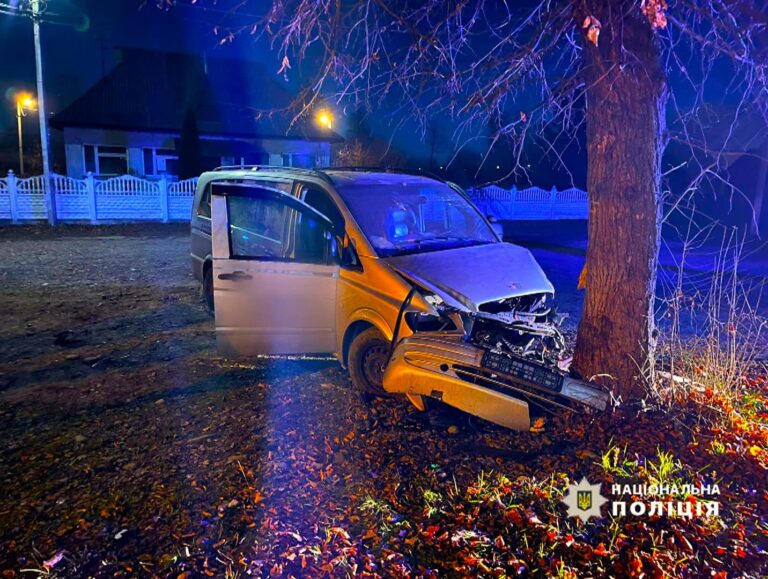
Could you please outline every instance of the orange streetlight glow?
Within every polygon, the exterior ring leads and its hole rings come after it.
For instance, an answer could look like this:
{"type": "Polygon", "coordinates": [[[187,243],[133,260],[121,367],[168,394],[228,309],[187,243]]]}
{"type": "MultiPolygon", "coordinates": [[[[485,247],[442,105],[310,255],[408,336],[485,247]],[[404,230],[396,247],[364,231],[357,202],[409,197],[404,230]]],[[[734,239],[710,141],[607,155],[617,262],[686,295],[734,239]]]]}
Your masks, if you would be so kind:
{"type": "Polygon", "coordinates": [[[333,117],[329,112],[325,111],[320,111],[317,116],[317,122],[322,126],[328,129],[332,129],[333,117]]]}
{"type": "Polygon", "coordinates": [[[36,102],[34,98],[29,94],[25,93],[20,93],[22,94],[17,95],[16,101],[19,108],[23,110],[33,110],[36,106],[36,102]]]}

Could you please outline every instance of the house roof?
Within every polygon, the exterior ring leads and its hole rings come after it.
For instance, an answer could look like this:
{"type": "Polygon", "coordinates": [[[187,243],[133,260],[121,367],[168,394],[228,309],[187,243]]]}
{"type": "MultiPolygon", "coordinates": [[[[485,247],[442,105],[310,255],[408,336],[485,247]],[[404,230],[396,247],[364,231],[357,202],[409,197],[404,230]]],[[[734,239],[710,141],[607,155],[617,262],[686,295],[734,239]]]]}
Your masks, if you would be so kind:
{"type": "Polygon", "coordinates": [[[163,53],[132,49],[125,52],[122,61],[104,77],[71,104],[52,118],[51,125],[57,128],[81,127],[154,132],[180,133],[187,110],[195,111],[199,134],[213,136],[290,138],[330,142],[343,141],[339,135],[308,120],[299,122],[289,128],[289,119],[277,114],[259,116],[259,111],[275,110],[290,104],[292,95],[275,81],[262,65],[250,61],[212,58],[206,59],[187,54],[163,53]]]}

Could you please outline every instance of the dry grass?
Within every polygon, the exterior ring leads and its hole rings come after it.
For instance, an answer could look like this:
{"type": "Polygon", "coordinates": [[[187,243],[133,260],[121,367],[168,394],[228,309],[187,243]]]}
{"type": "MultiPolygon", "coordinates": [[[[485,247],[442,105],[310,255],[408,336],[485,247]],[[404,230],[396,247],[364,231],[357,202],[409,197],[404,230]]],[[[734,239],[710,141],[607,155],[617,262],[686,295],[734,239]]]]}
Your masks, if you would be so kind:
{"type": "Polygon", "coordinates": [[[711,409],[706,415],[730,421],[728,409],[737,409],[751,378],[765,373],[765,360],[768,353],[768,321],[760,312],[766,277],[744,275],[739,269],[746,246],[734,230],[723,234],[716,250],[712,249],[711,230],[707,239],[687,239],[683,245],[682,256],[674,276],[668,277],[665,289],[668,296],[662,303],[666,315],[659,332],[657,365],[650,381],[652,397],[664,406],[678,405],[693,398],[703,402],[702,410],[711,409]],[[713,261],[714,266],[710,273],[699,273],[689,268],[688,259],[701,258],[702,254],[713,261]],[[708,400],[717,400],[718,404],[708,404],[708,400]],[[704,247],[710,247],[708,254],[703,252],[704,247]]]}

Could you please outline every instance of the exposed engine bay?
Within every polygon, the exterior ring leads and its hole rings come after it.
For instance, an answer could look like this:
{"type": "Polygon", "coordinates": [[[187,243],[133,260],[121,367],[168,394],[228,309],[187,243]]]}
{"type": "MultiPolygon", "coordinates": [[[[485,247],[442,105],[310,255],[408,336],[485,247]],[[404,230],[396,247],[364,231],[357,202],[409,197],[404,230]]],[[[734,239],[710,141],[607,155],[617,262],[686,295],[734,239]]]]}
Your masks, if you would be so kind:
{"type": "Polygon", "coordinates": [[[565,341],[559,327],[565,318],[557,314],[555,309],[547,303],[549,296],[545,294],[535,294],[501,300],[490,304],[484,304],[477,313],[469,335],[470,342],[478,346],[499,354],[518,355],[557,368],[562,361],[561,356],[565,350],[565,341]]]}
{"type": "Polygon", "coordinates": [[[559,327],[565,317],[558,314],[554,308],[547,303],[552,299],[548,294],[535,294],[504,299],[481,305],[477,312],[460,310],[446,304],[439,296],[429,295],[425,298],[433,307],[438,316],[409,314],[408,323],[413,332],[461,330],[467,342],[496,354],[519,357],[556,369],[562,365],[566,344],[559,327]]]}

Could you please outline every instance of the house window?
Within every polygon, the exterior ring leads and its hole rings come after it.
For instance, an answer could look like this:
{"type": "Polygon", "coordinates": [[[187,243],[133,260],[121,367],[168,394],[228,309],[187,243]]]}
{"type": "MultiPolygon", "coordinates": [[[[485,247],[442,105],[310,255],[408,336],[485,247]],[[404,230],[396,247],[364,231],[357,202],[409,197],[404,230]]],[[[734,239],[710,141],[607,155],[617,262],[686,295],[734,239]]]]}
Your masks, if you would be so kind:
{"type": "Polygon", "coordinates": [[[178,176],[179,172],[179,164],[178,157],[164,156],[162,157],[158,157],[157,167],[158,165],[158,173],[171,175],[178,176]]]}
{"type": "Polygon", "coordinates": [[[173,149],[149,148],[143,149],[144,167],[144,174],[148,176],[168,174],[169,175],[178,175],[178,153],[173,149]]]}
{"type": "Polygon", "coordinates": [[[301,168],[310,168],[314,166],[314,156],[307,154],[293,154],[292,157],[293,166],[301,168]]]}
{"type": "Polygon", "coordinates": [[[242,158],[242,162],[247,165],[269,165],[269,154],[267,153],[256,152],[247,154],[246,156],[242,158]]]}
{"type": "Polygon", "coordinates": [[[255,165],[264,166],[269,165],[269,153],[250,153],[244,156],[224,156],[220,157],[220,162],[215,166],[244,166],[255,165]]]}
{"type": "Polygon", "coordinates": [[[128,173],[127,155],[127,151],[125,147],[98,145],[84,145],[84,163],[86,171],[99,175],[122,175],[128,173]]]}
{"type": "Polygon", "coordinates": [[[155,164],[154,149],[148,148],[144,148],[142,151],[143,155],[144,171],[144,176],[155,175],[156,173],[155,164]]]}
{"type": "Polygon", "coordinates": [[[95,147],[90,145],[84,145],[84,156],[85,168],[86,172],[94,173],[98,173],[96,162],[95,151],[95,147]]]}

